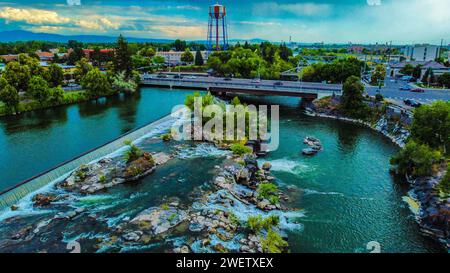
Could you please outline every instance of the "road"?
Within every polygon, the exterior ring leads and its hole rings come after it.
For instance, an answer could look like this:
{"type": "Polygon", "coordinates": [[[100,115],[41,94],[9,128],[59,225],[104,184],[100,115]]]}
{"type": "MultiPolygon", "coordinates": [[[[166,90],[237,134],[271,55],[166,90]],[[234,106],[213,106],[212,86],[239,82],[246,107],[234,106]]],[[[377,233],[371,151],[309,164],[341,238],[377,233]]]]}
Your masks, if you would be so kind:
{"type": "MultiPolygon", "coordinates": [[[[421,102],[422,103],[431,103],[438,100],[450,101],[450,91],[446,90],[424,89],[426,91],[423,93],[416,93],[409,91],[404,91],[400,90],[401,87],[409,83],[403,81],[391,82],[390,79],[385,82],[385,86],[381,88],[380,92],[385,98],[394,99],[392,100],[402,101],[406,99],[413,99],[421,102]]],[[[366,87],[366,91],[372,96],[378,93],[378,87],[366,87]]]]}

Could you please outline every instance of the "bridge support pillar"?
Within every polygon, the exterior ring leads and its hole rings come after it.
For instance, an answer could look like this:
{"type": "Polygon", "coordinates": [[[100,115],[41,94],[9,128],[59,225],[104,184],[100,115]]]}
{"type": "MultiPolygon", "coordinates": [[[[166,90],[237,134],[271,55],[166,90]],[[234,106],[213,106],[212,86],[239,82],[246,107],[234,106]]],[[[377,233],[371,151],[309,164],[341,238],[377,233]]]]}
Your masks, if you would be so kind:
{"type": "Polygon", "coordinates": [[[304,109],[311,106],[313,101],[316,99],[308,98],[302,98],[300,104],[300,108],[303,109],[304,109]]]}

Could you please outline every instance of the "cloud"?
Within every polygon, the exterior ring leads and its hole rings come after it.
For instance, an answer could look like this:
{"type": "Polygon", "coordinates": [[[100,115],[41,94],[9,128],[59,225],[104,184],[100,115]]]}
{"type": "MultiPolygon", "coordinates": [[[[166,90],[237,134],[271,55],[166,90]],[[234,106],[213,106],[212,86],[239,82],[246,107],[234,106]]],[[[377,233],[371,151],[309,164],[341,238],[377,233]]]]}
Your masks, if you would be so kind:
{"type": "Polygon", "coordinates": [[[78,5],[77,6],[81,5],[81,0],[67,0],[67,5],[72,6],[78,5]]]}
{"type": "Polygon", "coordinates": [[[282,26],[282,24],[278,22],[262,21],[241,21],[237,23],[240,24],[244,25],[259,26],[282,26]]]}
{"type": "Polygon", "coordinates": [[[330,14],[332,10],[332,6],[327,4],[306,3],[286,4],[281,4],[274,2],[264,2],[253,5],[253,14],[257,16],[278,16],[284,14],[290,14],[300,16],[325,16],[330,14]]]}
{"type": "Polygon", "coordinates": [[[31,24],[60,24],[69,23],[70,19],[59,15],[55,11],[51,11],[38,9],[26,9],[7,7],[3,7],[5,8],[0,9],[0,18],[4,18],[7,22],[14,21],[21,22],[25,22],[31,24]]]}
{"type": "Polygon", "coordinates": [[[168,25],[164,26],[152,26],[148,29],[155,31],[155,30],[162,33],[165,37],[175,38],[196,39],[202,38],[207,35],[206,34],[207,30],[203,27],[197,26],[183,26],[168,25]]]}

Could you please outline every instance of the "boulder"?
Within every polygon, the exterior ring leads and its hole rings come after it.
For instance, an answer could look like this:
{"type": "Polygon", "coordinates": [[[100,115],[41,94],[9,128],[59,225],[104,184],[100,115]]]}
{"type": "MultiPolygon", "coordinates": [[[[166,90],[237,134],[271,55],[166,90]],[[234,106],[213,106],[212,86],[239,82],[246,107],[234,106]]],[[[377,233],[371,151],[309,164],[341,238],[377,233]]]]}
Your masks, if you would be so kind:
{"type": "Polygon", "coordinates": [[[136,242],[139,241],[139,240],[143,234],[143,232],[141,231],[133,231],[135,232],[130,232],[126,234],[125,234],[121,237],[126,241],[136,242]]]}
{"type": "Polygon", "coordinates": [[[262,169],[266,171],[269,171],[272,167],[271,163],[269,162],[264,162],[262,166],[262,169]]]}
{"type": "Polygon", "coordinates": [[[57,197],[53,195],[39,194],[38,194],[34,196],[32,200],[34,202],[34,206],[39,207],[44,207],[48,206],[57,199],[57,197]]]}
{"type": "Polygon", "coordinates": [[[267,208],[269,206],[271,206],[271,204],[267,199],[263,199],[263,200],[258,202],[257,205],[258,208],[263,210],[267,208]]]}

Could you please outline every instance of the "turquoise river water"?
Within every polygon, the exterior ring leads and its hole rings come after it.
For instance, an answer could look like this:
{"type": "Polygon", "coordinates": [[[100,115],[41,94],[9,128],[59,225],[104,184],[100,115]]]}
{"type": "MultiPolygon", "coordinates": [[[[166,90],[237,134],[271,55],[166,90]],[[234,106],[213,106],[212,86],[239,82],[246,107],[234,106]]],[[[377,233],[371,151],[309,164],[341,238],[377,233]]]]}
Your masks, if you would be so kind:
{"type": "MultiPolygon", "coordinates": [[[[288,231],[291,252],[366,252],[367,242],[376,241],[380,243],[382,252],[438,252],[443,251],[433,241],[421,235],[407,204],[401,199],[408,193],[407,185],[389,175],[389,158],[399,149],[381,135],[361,126],[337,121],[305,116],[299,108],[299,100],[291,98],[257,97],[244,97],[245,102],[257,104],[280,104],[280,147],[261,160],[272,162],[272,172],[281,188],[295,187],[300,189],[291,195],[291,208],[299,211],[297,221],[301,227],[288,231]],[[304,147],[302,141],[305,136],[314,136],[322,141],[325,150],[314,157],[303,157],[300,152],[304,147]]],[[[139,95],[104,99],[98,102],[91,102],[0,119],[0,190],[7,188],[25,179],[108,141],[128,131],[155,120],[169,113],[174,105],[182,103],[189,91],[143,88],[139,95]]],[[[25,243],[3,246],[1,242],[13,231],[46,219],[57,211],[34,209],[25,199],[20,207],[28,207],[17,214],[5,212],[0,216],[0,252],[66,252],[66,242],[76,239],[85,243],[85,251],[99,251],[94,247],[96,239],[107,236],[107,227],[115,224],[127,217],[132,217],[145,208],[161,205],[164,199],[174,196],[187,203],[197,187],[203,187],[215,174],[214,166],[225,160],[225,154],[207,145],[191,145],[173,160],[137,184],[117,186],[103,193],[87,197],[80,197],[70,204],[71,208],[83,207],[105,219],[104,224],[94,224],[86,217],[80,217],[68,223],[56,224],[51,231],[25,243]]],[[[123,249],[120,251],[167,251],[175,241],[188,238],[190,233],[182,233],[161,241],[156,241],[137,249],[123,249]]],[[[169,151],[175,149],[176,143],[164,144],[150,139],[139,144],[144,150],[157,151],[169,151]]]]}

